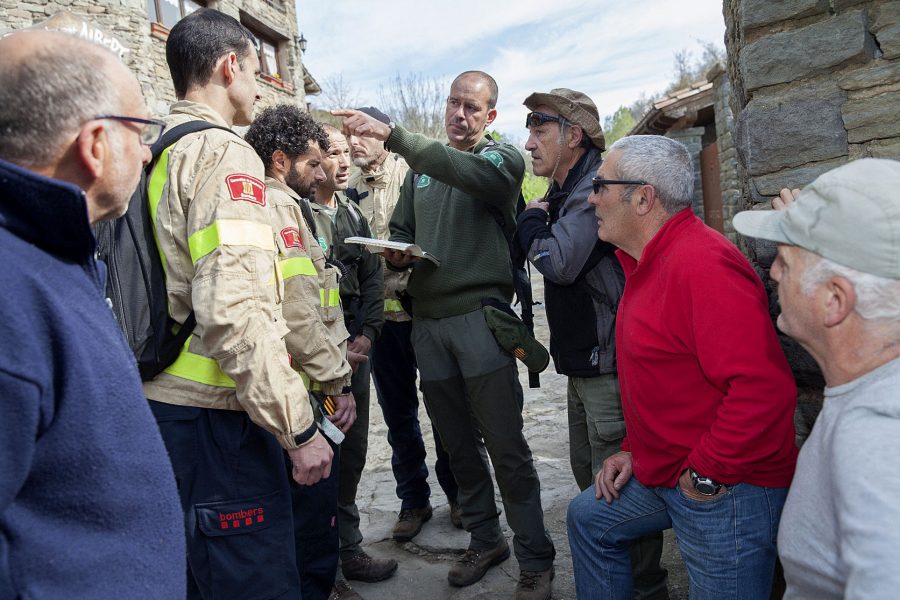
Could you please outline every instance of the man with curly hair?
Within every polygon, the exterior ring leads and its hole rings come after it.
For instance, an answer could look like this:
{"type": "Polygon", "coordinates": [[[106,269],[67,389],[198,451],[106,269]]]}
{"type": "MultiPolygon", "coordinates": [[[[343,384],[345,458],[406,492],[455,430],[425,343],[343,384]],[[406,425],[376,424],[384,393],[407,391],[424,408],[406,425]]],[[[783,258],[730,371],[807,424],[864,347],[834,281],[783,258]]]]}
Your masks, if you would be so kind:
{"type": "MultiPolygon", "coordinates": [[[[337,410],[327,417],[345,433],[354,422],[356,415],[354,398],[351,392],[351,368],[346,358],[348,336],[338,299],[339,269],[327,264],[324,254],[309,227],[303,213],[308,210],[307,200],[316,185],[325,179],[322,164],[322,150],[327,148],[328,138],[320,126],[306,113],[295,105],[279,105],[264,110],[249,128],[245,138],[256,151],[265,166],[267,199],[272,208],[280,266],[284,282],[283,314],[290,332],[284,337],[294,368],[299,371],[316,399],[331,398],[337,410]]],[[[324,598],[330,593],[337,565],[338,545],[336,521],[339,461],[335,460],[331,476],[312,486],[292,485],[296,550],[303,598],[324,598]]]]}
{"type": "Polygon", "coordinates": [[[228,128],[250,123],[257,94],[258,61],[254,36],[235,19],[216,10],[200,9],[175,24],[166,43],[167,59],[178,99],[165,121],[170,128],[192,121],[205,121],[217,127],[186,135],[164,151],[149,178],[149,196],[158,246],[165,267],[170,317],[183,324],[193,315],[197,325],[176,362],[144,386],[174,468],[184,512],[189,563],[188,598],[228,596],[252,583],[255,593],[271,599],[300,597],[289,479],[309,486],[330,475],[332,450],[317,430],[303,380],[291,367],[283,337],[289,332],[282,317],[278,256],[262,164],[251,146],[228,128]]]}

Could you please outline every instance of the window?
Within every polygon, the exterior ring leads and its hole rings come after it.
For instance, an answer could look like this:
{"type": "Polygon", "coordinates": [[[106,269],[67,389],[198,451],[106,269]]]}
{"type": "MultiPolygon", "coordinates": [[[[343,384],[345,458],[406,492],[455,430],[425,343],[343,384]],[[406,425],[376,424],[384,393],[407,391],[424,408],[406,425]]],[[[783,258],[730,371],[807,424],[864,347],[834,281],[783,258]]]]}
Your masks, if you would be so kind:
{"type": "Polygon", "coordinates": [[[247,23],[243,23],[254,35],[258,41],[258,56],[260,64],[260,72],[264,77],[273,78],[280,81],[283,75],[281,64],[279,47],[280,45],[278,40],[272,36],[261,32],[259,28],[247,25],[247,23]]]}
{"type": "Polygon", "coordinates": [[[280,79],[281,78],[278,58],[277,45],[268,39],[259,38],[260,46],[260,66],[261,72],[280,79]]]}
{"type": "Polygon", "coordinates": [[[147,0],[147,10],[149,18],[152,23],[158,23],[170,30],[179,20],[200,8],[205,6],[205,2],[194,0],[147,0]]]}

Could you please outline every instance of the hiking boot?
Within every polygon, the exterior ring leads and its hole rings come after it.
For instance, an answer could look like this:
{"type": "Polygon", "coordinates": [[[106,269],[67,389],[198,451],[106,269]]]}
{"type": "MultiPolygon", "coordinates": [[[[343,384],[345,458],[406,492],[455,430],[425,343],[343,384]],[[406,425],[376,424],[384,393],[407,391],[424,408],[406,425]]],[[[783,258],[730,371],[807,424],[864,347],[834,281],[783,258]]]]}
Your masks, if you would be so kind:
{"type": "Polygon", "coordinates": [[[408,509],[403,509],[399,514],[398,521],[394,526],[392,532],[393,537],[396,541],[403,542],[411,540],[420,532],[422,527],[425,522],[431,519],[433,512],[430,504],[422,508],[408,509]]]}
{"type": "Polygon", "coordinates": [[[542,571],[521,571],[519,580],[516,587],[515,600],[548,600],[551,596],[551,583],[555,575],[555,571],[552,565],[549,569],[542,571]]]}
{"type": "Polygon", "coordinates": [[[354,590],[352,588],[346,581],[342,580],[336,581],[330,594],[327,600],[364,600],[362,596],[354,590]]]}
{"type": "Polygon", "coordinates": [[[392,576],[396,571],[398,567],[397,561],[393,559],[383,559],[371,557],[362,550],[349,558],[341,561],[341,571],[346,579],[367,582],[376,582],[384,580],[392,576]]]}
{"type": "Polygon", "coordinates": [[[509,546],[505,539],[501,539],[500,543],[494,548],[481,550],[467,549],[459,561],[452,566],[448,573],[448,580],[451,585],[462,587],[474,584],[482,578],[490,567],[497,565],[509,558],[510,554],[509,546]]]}
{"type": "Polygon", "coordinates": [[[453,526],[458,529],[463,529],[463,525],[462,521],[460,505],[456,502],[452,502],[449,504],[450,508],[450,519],[453,526]]]}

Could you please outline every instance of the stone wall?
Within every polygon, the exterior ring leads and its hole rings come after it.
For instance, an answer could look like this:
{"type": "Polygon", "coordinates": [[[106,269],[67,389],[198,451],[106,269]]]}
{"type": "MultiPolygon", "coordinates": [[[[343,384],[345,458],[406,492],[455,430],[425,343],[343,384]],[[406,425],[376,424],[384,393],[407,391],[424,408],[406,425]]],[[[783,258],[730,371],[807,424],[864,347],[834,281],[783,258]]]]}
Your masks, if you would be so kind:
{"type": "Polygon", "coordinates": [[[734,134],[739,161],[741,202],[742,207],[765,203],[783,187],[802,187],[820,174],[851,159],[869,156],[900,159],[900,0],[791,0],[777,3],[767,0],[725,0],[724,9],[727,28],[728,71],[733,89],[731,106],[736,116],[734,134]]]}
{"type": "Polygon", "coordinates": [[[707,80],[713,82],[715,91],[714,109],[720,172],[720,182],[724,228],[724,234],[734,243],[738,243],[738,235],[732,225],[733,216],[742,208],[741,179],[733,133],[734,118],[730,103],[732,94],[731,82],[723,68],[719,64],[707,74],[707,80]]]}
{"type": "MultiPolygon", "coordinates": [[[[68,11],[93,23],[119,38],[130,49],[124,60],[139,79],[150,110],[160,116],[167,113],[169,104],[176,99],[165,59],[166,29],[150,22],[146,8],[146,0],[61,0],[24,2],[13,0],[0,0],[0,29],[20,29],[44,20],[61,11],[68,11]]],[[[215,8],[240,20],[252,19],[255,25],[281,41],[279,48],[286,71],[281,82],[260,76],[259,87],[263,106],[284,102],[298,104],[305,107],[304,70],[295,41],[297,33],[295,3],[291,0],[220,0],[207,3],[211,8],[215,8]]]]}
{"type": "Polygon", "coordinates": [[[704,212],[701,168],[700,159],[700,153],[702,149],[702,140],[705,130],[703,127],[693,127],[689,128],[666,131],[666,136],[679,142],[686,146],[693,162],[694,174],[694,195],[692,199],[692,208],[695,215],[702,219],[704,218],[704,212]]]}

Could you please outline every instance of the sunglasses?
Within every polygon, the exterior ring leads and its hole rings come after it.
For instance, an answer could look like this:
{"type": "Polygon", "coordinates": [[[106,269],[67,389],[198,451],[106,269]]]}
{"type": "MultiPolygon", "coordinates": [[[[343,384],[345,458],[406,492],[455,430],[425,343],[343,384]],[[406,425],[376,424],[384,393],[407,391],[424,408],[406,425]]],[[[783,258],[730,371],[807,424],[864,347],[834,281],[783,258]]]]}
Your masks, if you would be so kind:
{"type": "Polygon", "coordinates": [[[129,122],[137,124],[139,127],[140,140],[143,145],[151,146],[157,142],[161,137],[166,126],[164,122],[154,119],[146,119],[134,117],[115,115],[97,115],[93,119],[102,120],[115,120],[123,122],[129,122]]]}
{"type": "Polygon", "coordinates": [[[549,122],[553,122],[562,124],[569,123],[566,119],[560,116],[552,115],[537,111],[531,111],[526,117],[526,128],[531,128],[539,126],[549,122]]]}
{"type": "Polygon", "coordinates": [[[608,185],[648,185],[647,182],[640,180],[618,180],[604,179],[600,177],[594,177],[592,180],[592,185],[593,193],[597,194],[608,185]]]}

